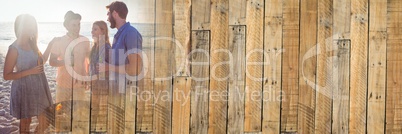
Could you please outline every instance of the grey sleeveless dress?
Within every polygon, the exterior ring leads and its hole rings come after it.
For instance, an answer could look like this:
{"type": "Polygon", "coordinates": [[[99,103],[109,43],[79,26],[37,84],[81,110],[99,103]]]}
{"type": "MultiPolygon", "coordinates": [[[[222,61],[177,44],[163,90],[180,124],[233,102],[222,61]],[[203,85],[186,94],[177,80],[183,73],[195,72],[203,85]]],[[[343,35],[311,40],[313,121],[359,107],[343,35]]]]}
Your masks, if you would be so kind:
{"type": "MultiPolygon", "coordinates": [[[[10,107],[10,111],[11,115],[18,119],[25,118],[29,118],[40,114],[52,105],[52,101],[50,92],[47,80],[45,74],[41,72],[41,74],[30,75],[13,81],[11,88],[10,107]]],[[[38,54],[32,50],[27,51],[20,48],[14,44],[9,46],[18,49],[18,56],[16,66],[15,68],[17,72],[19,72],[30,69],[37,66],[38,54]]]]}

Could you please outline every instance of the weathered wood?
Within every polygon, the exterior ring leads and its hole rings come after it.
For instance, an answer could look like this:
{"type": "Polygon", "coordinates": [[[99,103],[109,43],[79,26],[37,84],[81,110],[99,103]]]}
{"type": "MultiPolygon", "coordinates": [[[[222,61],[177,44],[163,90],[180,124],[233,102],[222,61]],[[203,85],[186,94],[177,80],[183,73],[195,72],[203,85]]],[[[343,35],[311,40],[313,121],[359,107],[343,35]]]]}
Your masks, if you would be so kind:
{"type": "Polygon", "coordinates": [[[256,132],[261,131],[261,121],[262,117],[261,113],[262,109],[262,99],[263,65],[263,39],[264,33],[263,29],[264,13],[264,0],[248,0],[247,3],[247,13],[246,24],[247,28],[246,45],[246,86],[245,101],[245,105],[244,132],[256,132]]]}
{"type": "Polygon", "coordinates": [[[286,1],[282,1],[283,7],[283,49],[286,51],[283,53],[282,76],[282,92],[283,98],[282,102],[281,123],[281,132],[297,132],[297,125],[298,97],[299,93],[298,89],[299,69],[298,70],[299,65],[298,63],[299,55],[299,0],[288,0],[286,1]]]}
{"type": "Polygon", "coordinates": [[[175,0],[174,3],[174,34],[176,42],[175,45],[175,60],[174,75],[177,76],[189,76],[189,67],[187,58],[187,54],[188,54],[191,48],[190,43],[191,31],[190,33],[191,27],[190,28],[191,21],[190,19],[191,15],[191,0],[175,0]]]}
{"type": "MultiPolygon", "coordinates": [[[[348,133],[349,129],[349,98],[344,98],[345,96],[349,97],[349,86],[346,86],[347,83],[342,81],[340,80],[340,76],[346,74],[346,71],[342,71],[343,74],[339,74],[334,80],[338,80],[338,83],[342,82],[343,85],[339,85],[334,84],[334,86],[338,86],[337,90],[333,90],[333,99],[336,96],[342,96],[341,99],[334,99],[333,102],[332,113],[333,117],[332,128],[332,133],[337,134],[341,134],[348,133]]],[[[334,0],[333,3],[333,38],[335,45],[339,43],[346,43],[350,46],[350,41],[346,42],[345,41],[350,39],[351,12],[351,0],[334,0]]],[[[350,73],[350,63],[348,69],[350,73]]],[[[350,82],[349,75],[347,81],[350,82]]],[[[339,71],[343,68],[338,68],[339,71]]],[[[350,48],[349,49],[349,56],[350,54],[350,48]]],[[[347,66],[345,65],[340,67],[347,66]]]]}
{"type": "Polygon", "coordinates": [[[334,40],[334,48],[333,63],[332,72],[334,80],[332,81],[333,85],[332,91],[333,90],[332,98],[333,102],[332,109],[332,132],[330,133],[344,134],[348,133],[349,104],[350,80],[350,45],[350,40],[343,39],[341,40],[334,40]]]}
{"type": "Polygon", "coordinates": [[[385,102],[386,80],[386,44],[387,12],[387,2],[384,0],[370,0],[369,33],[369,57],[368,84],[367,117],[367,133],[377,134],[378,133],[384,133],[385,131],[384,127],[385,119],[385,102]]]}
{"type": "Polygon", "coordinates": [[[283,53],[282,44],[282,28],[283,24],[282,7],[282,0],[266,0],[265,7],[265,17],[264,32],[265,30],[264,39],[264,63],[268,63],[264,65],[264,79],[266,79],[263,84],[263,112],[262,129],[262,133],[266,134],[275,133],[280,133],[280,118],[281,106],[280,108],[281,100],[281,89],[282,81],[281,77],[282,59],[282,51],[283,53]]]}
{"type": "Polygon", "coordinates": [[[367,67],[368,59],[367,55],[368,45],[368,4],[368,0],[351,0],[351,32],[350,36],[351,42],[351,74],[354,74],[350,76],[351,83],[350,102],[350,112],[349,133],[366,133],[366,121],[367,123],[366,114],[366,109],[367,105],[366,101],[367,95],[367,67]]]}
{"type": "Polygon", "coordinates": [[[92,81],[91,84],[91,109],[90,113],[91,118],[90,131],[93,132],[106,132],[107,130],[107,106],[108,94],[109,86],[107,81],[92,81]]]}
{"type": "Polygon", "coordinates": [[[300,133],[314,133],[315,105],[315,84],[316,80],[317,52],[316,48],[317,40],[317,4],[317,0],[301,0],[301,4],[300,31],[300,52],[299,63],[300,61],[299,70],[300,68],[299,77],[299,88],[300,92],[299,94],[298,117],[298,127],[297,131],[300,133]]]}
{"type": "MultiPolygon", "coordinates": [[[[132,23],[144,23],[148,24],[150,23],[154,23],[155,15],[155,1],[153,0],[144,1],[140,0],[131,0],[129,1],[124,1],[126,4],[128,8],[129,12],[127,15],[127,18],[136,18],[134,19],[130,19],[128,20],[132,23]]],[[[139,33],[143,34],[142,32],[139,33]]],[[[108,2],[107,4],[109,4],[108,2]]]]}
{"type": "Polygon", "coordinates": [[[210,77],[210,87],[209,116],[208,133],[218,133],[222,134],[228,132],[226,131],[227,125],[227,95],[228,87],[229,67],[230,61],[228,52],[228,34],[229,26],[228,28],[229,19],[228,12],[229,4],[229,0],[211,0],[211,43],[210,54],[211,62],[210,66],[211,70],[210,77]]]}
{"type": "Polygon", "coordinates": [[[191,78],[189,77],[175,77],[174,84],[173,100],[172,129],[172,133],[175,134],[188,134],[190,130],[190,102],[191,82],[191,78]]]}
{"type": "Polygon", "coordinates": [[[125,80],[125,76],[121,76],[123,77],[118,77],[118,79],[112,80],[109,81],[109,86],[108,107],[108,121],[107,132],[110,133],[124,133],[125,125],[124,126],[125,103],[126,99],[125,98],[125,91],[126,87],[125,80]]]}
{"type": "Polygon", "coordinates": [[[211,9],[211,0],[192,0],[191,3],[192,4],[191,7],[191,16],[192,30],[210,30],[211,9]]]}
{"type": "Polygon", "coordinates": [[[351,19],[351,0],[337,0],[333,1],[333,31],[334,39],[350,39],[350,35],[351,19]]]}
{"type": "MultiPolygon", "coordinates": [[[[401,44],[402,36],[401,30],[402,28],[402,23],[401,19],[402,13],[402,1],[394,0],[388,0],[387,7],[388,12],[387,13],[387,46],[387,50],[386,76],[387,85],[386,96],[386,114],[385,121],[386,119],[385,130],[386,133],[401,133],[402,129],[402,86],[401,82],[402,70],[402,42],[401,44]]],[[[375,96],[376,98],[381,96],[375,96]]]]}
{"type": "Polygon", "coordinates": [[[210,59],[209,55],[210,51],[210,36],[209,31],[192,31],[192,49],[190,54],[191,58],[191,63],[190,61],[191,69],[191,74],[192,78],[191,87],[191,113],[190,134],[206,134],[208,130],[208,116],[209,80],[209,76],[210,72],[209,67],[210,59]]]}
{"type": "Polygon", "coordinates": [[[236,133],[240,133],[244,132],[244,106],[245,84],[245,74],[246,58],[245,60],[246,54],[246,26],[229,26],[229,50],[232,54],[233,58],[232,69],[232,73],[229,80],[228,109],[228,134],[236,133]]]}
{"type": "Polygon", "coordinates": [[[335,79],[332,73],[332,69],[333,63],[332,56],[327,53],[333,49],[332,34],[332,0],[318,0],[318,25],[317,48],[317,69],[316,94],[315,129],[315,133],[331,133],[332,97],[332,90],[334,86],[333,80],[335,79]]]}
{"type": "Polygon", "coordinates": [[[229,25],[244,25],[247,23],[245,22],[246,16],[246,10],[247,0],[230,0],[229,5],[229,25]]]}
{"type": "Polygon", "coordinates": [[[136,121],[136,131],[139,132],[152,132],[153,117],[153,113],[154,105],[153,106],[154,99],[153,95],[154,95],[153,85],[154,85],[152,80],[150,79],[143,79],[138,82],[137,101],[137,109],[136,114],[137,112],[136,121]]]}
{"type": "Polygon", "coordinates": [[[79,81],[75,81],[78,83],[73,83],[73,87],[72,91],[73,93],[72,98],[73,102],[72,107],[72,123],[71,127],[72,133],[86,133],[90,131],[90,121],[89,123],[90,117],[90,96],[89,92],[86,92],[86,87],[89,86],[90,82],[79,81]],[[74,85],[77,84],[80,83],[80,87],[74,85]]]}
{"type": "Polygon", "coordinates": [[[125,126],[124,133],[128,134],[133,133],[135,132],[136,128],[135,129],[136,123],[136,112],[137,112],[136,108],[137,96],[137,92],[138,88],[137,81],[127,80],[126,81],[126,87],[125,102],[125,106],[124,113],[125,111],[124,122],[125,120],[124,124],[125,126]]]}
{"type": "Polygon", "coordinates": [[[154,93],[154,103],[153,128],[153,133],[161,133],[168,134],[172,133],[171,129],[172,127],[171,122],[172,124],[172,82],[174,58],[174,46],[171,40],[173,36],[173,0],[156,0],[156,23],[155,32],[157,40],[155,40],[155,70],[154,93]]]}

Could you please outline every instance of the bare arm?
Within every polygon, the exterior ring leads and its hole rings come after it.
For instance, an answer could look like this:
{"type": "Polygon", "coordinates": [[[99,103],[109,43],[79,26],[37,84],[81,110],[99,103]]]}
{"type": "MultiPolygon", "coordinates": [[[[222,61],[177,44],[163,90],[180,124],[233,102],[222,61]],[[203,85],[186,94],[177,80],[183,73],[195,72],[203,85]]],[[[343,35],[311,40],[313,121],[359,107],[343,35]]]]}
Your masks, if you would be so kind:
{"type": "Polygon", "coordinates": [[[3,72],[3,76],[5,80],[14,80],[19,79],[26,76],[33,74],[38,74],[43,72],[43,66],[39,66],[35,67],[34,68],[19,72],[13,72],[13,68],[14,68],[17,62],[18,52],[15,48],[10,47],[7,53],[5,60],[4,68],[3,72]]]}
{"type": "Polygon", "coordinates": [[[48,45],[45,51],[42,56],[43,62],[44,65],[47,61],[50,55],[52,47],[53,47],[54,41],[57,39],[56,38],[52,39],[52,40],[48,45]]]}

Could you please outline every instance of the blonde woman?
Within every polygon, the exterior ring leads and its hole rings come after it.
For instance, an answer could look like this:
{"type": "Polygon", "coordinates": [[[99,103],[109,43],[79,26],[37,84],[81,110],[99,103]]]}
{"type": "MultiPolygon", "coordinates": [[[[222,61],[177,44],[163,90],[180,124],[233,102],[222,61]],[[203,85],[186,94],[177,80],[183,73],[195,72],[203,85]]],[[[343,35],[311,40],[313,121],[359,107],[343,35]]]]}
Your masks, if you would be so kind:
{"type": "Polygon", "coordinates": [[[29,127],[31,122],[31,118],[38,115],[39,124],[35,131],[43,134],[48,124],[46,120],[46,111],[52,104],[52,100],[47,80],[44,72],[43,71],[43,65],[48,59],[52,43],[50,43],[43,55],[38,49],[37,43],[38,31],[36,19],[30,15],[25,14],[17,16],[15,23],[15,33],[17,38],[15,42],[9,47],[5,61],[3,75],[5,80],[13,80],[11,88],[10,107],[10,111],[11,115],[20,120],[20,134],[29,134],[29,127]]]}

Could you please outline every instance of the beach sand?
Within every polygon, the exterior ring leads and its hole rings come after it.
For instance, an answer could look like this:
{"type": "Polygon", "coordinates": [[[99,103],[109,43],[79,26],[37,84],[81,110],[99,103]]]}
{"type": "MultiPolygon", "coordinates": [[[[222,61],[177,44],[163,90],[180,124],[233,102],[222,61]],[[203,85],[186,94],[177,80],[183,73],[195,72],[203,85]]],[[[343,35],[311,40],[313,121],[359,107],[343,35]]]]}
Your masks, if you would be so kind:
{"type": "MultiPolygon", "coordinates": [[[[10,95],[11,85],[12,81],[7,81],[3,79],[3,72],[5,55],[4,51],[0,53],[0,84],[1,82],[0,91],[0,133],[3,134],[18,134],[19,132],[19,120],[18,120],[10,115],[10,95]]],[[[48,80],[51,92],[53,98],[53,102],[55,99],[55,88],[56,84],[55,80],[56,74],[56,68],[52,67],[47,63],[45,66],[45,73],[48,80]]],[[[31,127],[30,125],[30,130],[32,133],[35,129],[38,123],[38,122],[35,116],[32,120],[31,127]]]]}

